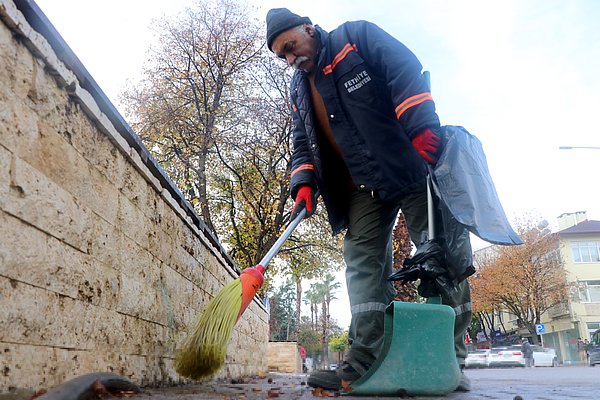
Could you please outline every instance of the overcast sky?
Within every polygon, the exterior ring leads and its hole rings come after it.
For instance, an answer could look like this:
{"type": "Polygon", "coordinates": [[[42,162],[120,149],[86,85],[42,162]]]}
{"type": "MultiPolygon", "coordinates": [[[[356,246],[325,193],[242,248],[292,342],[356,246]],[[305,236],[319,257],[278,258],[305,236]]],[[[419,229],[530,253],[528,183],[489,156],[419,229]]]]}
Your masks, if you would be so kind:
{"type": "MultiPolygon", "coordinates": [[[[565,212],[587,211],[590,219],[600,220],[600,186],[598,180],[600,165],[600,150],[559,150],[559,146],[600,146],[600,78],[600,1],[586,0],[469,1],[463,0],[369,0],[319,0],[287,1],[253,0],[259,20],[263,21],[270,7],[286,7],[296,13],[310,18],[328,32],[345,21],[364,19],[376,23],[410,48],[432,75],[432,92],[442,124],[463,126],[482,141],[496,188],[509,218],[531,211],[537,212],[556,229],[556,217],[565,212]]],[[[153,19],[175,14],[194,3],[190,0],[107,0],[94,2],[77,0],[37,0],[38,4],[113,103],[119,108],[118,95],[126,81],[138,77],[153,37],[149,30],[153,19]]]]}

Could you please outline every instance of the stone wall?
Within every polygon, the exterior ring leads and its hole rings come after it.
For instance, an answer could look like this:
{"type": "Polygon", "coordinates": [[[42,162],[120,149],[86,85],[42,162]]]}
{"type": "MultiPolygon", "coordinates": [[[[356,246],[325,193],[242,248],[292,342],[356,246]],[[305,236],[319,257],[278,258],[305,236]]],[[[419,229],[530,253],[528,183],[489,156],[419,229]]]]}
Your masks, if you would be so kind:
{"type": "MultiPolygon", "coordinates": [[[[45,38],[32,29],[29,22],[11,0],[0,0],[0,187],[0,393],[11,388],[38,388],[52,386],[78,375],[94,371],[110,371],[118,373],[141,385],[154,385],[181,382],[171,363],[176,345],[183,337],[185,329],[212,296],[238,275],[232,263],[195,223],[156,176],[151,172],[98,105],[95,97],[82,87],[75,74],[66,67],[45,38]]],[[[266,370],[267,315],[264,307],[255,299],[235,328],[224,368],[215,377],[238,377],[257,374],[266,370]]]]}
{"type": "Polygon", "coordinates": [[[269,371],[275,372],[298,373],[302,373],[302,362],[298,348],[297,342],[268,342],[267,361],[267,367],[269,371]]]}

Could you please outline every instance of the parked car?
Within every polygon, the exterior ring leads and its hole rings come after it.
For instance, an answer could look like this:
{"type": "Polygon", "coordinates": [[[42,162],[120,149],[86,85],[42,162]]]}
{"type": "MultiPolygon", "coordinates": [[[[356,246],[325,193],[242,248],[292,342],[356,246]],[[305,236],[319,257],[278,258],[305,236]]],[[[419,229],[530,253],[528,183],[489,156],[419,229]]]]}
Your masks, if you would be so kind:
{"type": "Polygon", "coordinates": [[[556,353],[554,349],[541,347],[542,346],[532,345],[533,353],[533,366],[538,367],[548,366],[549,367],[554,367],[558,366],[558,361],[556,353]]]}
{"type": "Polygon", "coordinates": [[[491,367],[495,367],[500,366],[499,359],[500,359],[499,352],[503,350],[507,349],[507,347],[498,347],[494,348],[491,348],[489,353],[488,356],[488,366],[491,367]]]}
{"type": "Polygon", "coordinates": [[[525,360],[519,346],[512,346],[512,347],[492,349],[489,356],[489,367],[508,367],[512,366],[525,367],[525,360]]]}
{"type": "Polygon", "coordinates": [[[465,362],[465,368],[484,368],[489,366],[489,360],[488,358],[490,351],[489,349],[478,349],[468,353],[465,362]]]}
{"type": "Polygon", "coordinates": [[[588,362],[591,367],[595,366],[596,364],[600,364],[600,329],[592,334],[591,340],[588,346],[588,362]]]}

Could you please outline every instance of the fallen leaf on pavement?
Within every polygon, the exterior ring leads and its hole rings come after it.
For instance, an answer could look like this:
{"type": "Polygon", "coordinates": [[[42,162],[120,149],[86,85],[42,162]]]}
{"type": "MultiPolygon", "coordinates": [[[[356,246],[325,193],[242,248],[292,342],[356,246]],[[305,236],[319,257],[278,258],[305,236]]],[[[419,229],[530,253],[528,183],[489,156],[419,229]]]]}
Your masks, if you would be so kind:
{"type": "Polygon", "coordinates": [[[45,394],[49,390],[45,388],[44,388],[36,391],[29,400],[32,400],[45,394]]]}

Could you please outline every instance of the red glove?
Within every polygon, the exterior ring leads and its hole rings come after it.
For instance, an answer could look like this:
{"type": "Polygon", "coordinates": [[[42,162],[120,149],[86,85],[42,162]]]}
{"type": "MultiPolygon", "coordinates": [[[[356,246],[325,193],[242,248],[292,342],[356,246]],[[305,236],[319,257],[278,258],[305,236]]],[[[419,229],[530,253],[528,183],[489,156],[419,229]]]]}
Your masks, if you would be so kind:
{"type": "Polygon", "coordinates": [[[305,218],[312,216],[315,210],[316,202],[315,193],[313,189],[308,185],[302,185],[299,189],[296,195],[295,200],[295,205],[292,212],[291,217],[292,220],[295,219],[302,209],[306,208],[306,214],[305,218]]]}
{"type": "Polygon", "coordinates": [[[440,137],[435,134],[431,129],[427,128],[422,131],[418,133],[413,137],[411,141],[414,147],[424,160],[430,164],[435,164],[438,160],[441,141],[440,137]]]}

